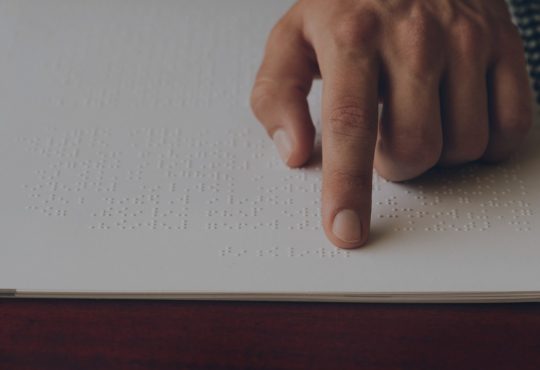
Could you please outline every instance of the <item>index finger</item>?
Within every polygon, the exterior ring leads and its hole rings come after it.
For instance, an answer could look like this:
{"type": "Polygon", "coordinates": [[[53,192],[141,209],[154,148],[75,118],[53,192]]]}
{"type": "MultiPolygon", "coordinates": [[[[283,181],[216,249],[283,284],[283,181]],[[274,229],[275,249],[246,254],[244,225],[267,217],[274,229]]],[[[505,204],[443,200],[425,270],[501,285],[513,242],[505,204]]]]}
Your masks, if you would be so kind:
{"type": "Polygon", "coordinates": [[[378,123],[378,89],[379,75],[378,58],[372,53],[353,52],[330,47],[326,49],[327,54],[320,58],[321,72],[323,79],[323,115],[322,139],[323,161],[322,208],[323,226],[328,237],[336,246],[343,248],[353,248],[361,246],[367,241],[370,227],[372,187],[373,163],[378,123]]]}

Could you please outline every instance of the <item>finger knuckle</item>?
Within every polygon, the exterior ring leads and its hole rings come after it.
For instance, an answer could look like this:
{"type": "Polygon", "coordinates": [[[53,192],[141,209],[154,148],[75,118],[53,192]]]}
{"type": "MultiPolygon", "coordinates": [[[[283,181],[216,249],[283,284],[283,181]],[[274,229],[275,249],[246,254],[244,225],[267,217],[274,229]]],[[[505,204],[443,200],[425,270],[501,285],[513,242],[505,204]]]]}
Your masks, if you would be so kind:
{"type": "Polygon", "coordinates": [[[333,135],[346,136],[359,139],[364,138],[370,139],[375,130],[375,122],[372,122],[372,115],[367,109],[354,105],[345,105],[336,108],[331,111],[328,120],[329,129],[333,135]]]}
{"type": "Polygon", "coordinates": [[[402,21],[402,31],[404,31],[406,37],[413,41],[418,40],[416,41],[424,42],[431,33],[435,22],[433,18],[426,12],[420,9],[418,9],[412,13],[410,17],[402,21]]]}
{"type": "Polygon", "coordinates": [[[269,102],[273,101],[276,95],[275,89],[270,81],[261,80],[257,80],[252,90],[250,97],[250,105],[254,113],[257,114],[262,110],[264,106],[267,106],[269,102]]]}
{"type": "Polygon", "coordinates": [[[429,15],[420,14],[403,22],[398,31],[399,42],[404,58],[402,58],[404,64],[411,74],[420,76],[431,70],[437,65],[437,61],[442,58],[442,49],[437,24],[429,15]]]}
{"type": "Polygon", "coordinates": [[[295,29],[296,31],[296,26],[293,18],[290,12],[288,12],[279,19],[272,28],[270,32],[269,38],[270,42],[275,40],[278,41],[283,40],[283,38],[287,38],[295,29]]]}
{"type": "Polygon", "coordinates": [[[452,36],[458,52],[465,57],[471,57],[478,56],[481,51],[486,45],[486,32],[487,25],[482,22],[482,20],[474,20],[463,18],[462,19],[456,20],[452,26],[452,36]]]}
{"type": "Polygon", "coordinates": [[[379,28],[379,23],[377,15],[373,12],[368,10],[354,12],[350,15],[345,16],[340,20],[338,24],[332,25],[330,36],[332,42],[338,49],[364,49],[374,44],[379,28]]]}

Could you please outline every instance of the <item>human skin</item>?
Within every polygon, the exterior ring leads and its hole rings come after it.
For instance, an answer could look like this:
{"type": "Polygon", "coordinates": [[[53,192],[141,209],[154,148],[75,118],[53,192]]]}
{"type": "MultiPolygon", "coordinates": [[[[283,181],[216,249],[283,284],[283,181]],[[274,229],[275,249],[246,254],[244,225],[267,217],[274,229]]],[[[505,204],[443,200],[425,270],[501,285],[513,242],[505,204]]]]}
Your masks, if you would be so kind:
{"type": "Polygon", "coordinates": [[[306,99],[314,79],[320,77],[323,81],[322,114],[322,221],[325,232],[331,242],[340,248],[356,248],[367,243],[370,228],[373,167],[383,177],[392,181],[404,181],[418,176],[435,166],[454,166],[477,160],[492,162],[504,160],[519,146],[532,125],[532,102],[522,42],[504,0],[299,0],[278,22],[269,36],[263,61],[256,78],[251,97],[252,110],[273,139],[284,162],[291,167],[302,167],[312,154],[315,132],[306,99]],[[383,112],[378,119],[378,103],[383,103],[383,112]]]}

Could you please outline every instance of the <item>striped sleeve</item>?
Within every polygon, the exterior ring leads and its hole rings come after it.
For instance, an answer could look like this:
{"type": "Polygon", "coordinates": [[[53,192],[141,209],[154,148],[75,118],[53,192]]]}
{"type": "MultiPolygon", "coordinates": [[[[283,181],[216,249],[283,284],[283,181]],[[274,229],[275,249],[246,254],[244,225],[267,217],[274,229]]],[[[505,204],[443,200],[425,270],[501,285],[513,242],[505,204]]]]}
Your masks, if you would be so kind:
{"type": "Polygon", "coordinates": [[[514,19],[521,33],[528,61],[530,74],[532,79],[533,86],[536,93],[537,101],[540,105],[540,0],[507,0],[511,8],[514,19]]]}

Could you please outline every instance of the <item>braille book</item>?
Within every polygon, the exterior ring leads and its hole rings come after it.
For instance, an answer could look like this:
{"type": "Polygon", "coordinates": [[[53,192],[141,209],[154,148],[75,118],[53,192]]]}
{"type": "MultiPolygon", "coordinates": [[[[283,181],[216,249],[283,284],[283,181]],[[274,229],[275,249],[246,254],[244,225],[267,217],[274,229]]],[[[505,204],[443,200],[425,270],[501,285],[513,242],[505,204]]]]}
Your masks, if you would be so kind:
{"type": "MultiPolygon", "coordinates": [[[[359,250],[340,250],[328,242],[320,225],[321,158],[319,137],[312,160],[305,168],[292,170],[283,165],[270,139],[250,112],[248,98],[269,29],[292,2],[259,0],[195,1],[54,0],[32,1],[4,0],[0,4],[0,295],[20,297],[80,297],[418,302],[540,301],[540,128],[538,123],[517,155],[501,165],[472,164],[454,169],[435,169],[418,179],[396,185],[374,175],[371,241],[359,250]]],[[[320,128],[320,84],[316,83],[310,98],[314,118],[320,128]]]]}

